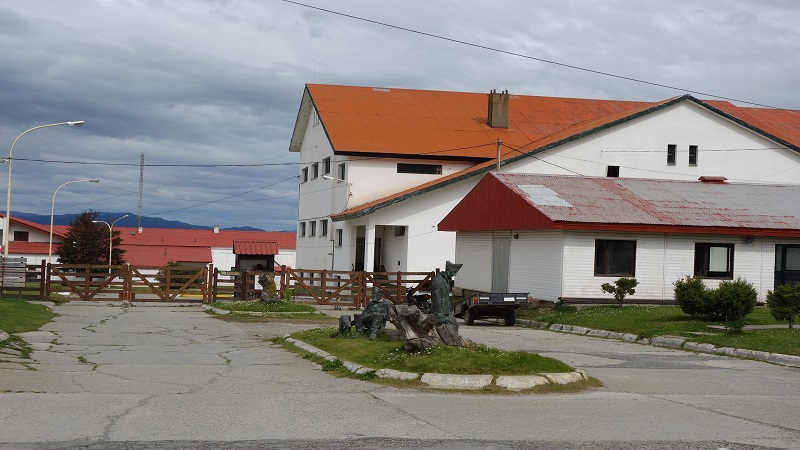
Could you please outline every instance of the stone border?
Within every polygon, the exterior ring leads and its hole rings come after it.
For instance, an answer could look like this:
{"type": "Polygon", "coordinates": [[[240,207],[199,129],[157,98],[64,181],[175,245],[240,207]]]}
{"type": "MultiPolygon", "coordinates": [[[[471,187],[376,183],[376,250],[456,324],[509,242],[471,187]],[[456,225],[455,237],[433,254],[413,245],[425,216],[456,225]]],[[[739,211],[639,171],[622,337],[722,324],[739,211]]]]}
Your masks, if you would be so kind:
{"type": "Polygon", "coordinates": [[[597,337],[623,340],[640,344],[671,348],[696,352],[717,354],[763,361],[793,367],[800,367],[800,356],[725,347],[716,347],[712,344],[696,343],[679,336],[656,336],[652,338],[643,338],[637,335],[629,333],[622,333],[591,329],[584,327],[561,324],[549,324],[532,320],[517,319],[517,324],[526,327],[597,337]]]}
{"type": "MultiPolygon", "coordinates": [[[[518,390],[529,389],[540,385],[551,384],[563,385],[583,381],[589,378],[586,372],[582,370],[566,373],[548,373],[535,375],[515,376],[471,375],[428,373],[421,374],[409,372],[404,372],[386,368],[375,370],[347,361],[343,361],[344,367],[354,373],[359,374],[373,372],[381,378],[404,380],[418,380],[432,388],[470,390],[481,389],[489,386],[494,382],[499,387],[511,390],[518,390]]],[[[334,361],[339,359],[324,351],[286,335],[284,339],[301,349],[329,361],[334,361]]]]}

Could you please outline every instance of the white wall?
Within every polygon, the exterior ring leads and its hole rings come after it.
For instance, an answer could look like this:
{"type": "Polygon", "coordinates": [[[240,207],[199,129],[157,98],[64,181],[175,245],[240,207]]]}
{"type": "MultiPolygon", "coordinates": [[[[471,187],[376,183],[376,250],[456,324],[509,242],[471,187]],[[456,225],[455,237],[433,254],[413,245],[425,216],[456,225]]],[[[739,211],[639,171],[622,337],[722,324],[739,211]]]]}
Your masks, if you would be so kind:
{"type": "Polygon", "coordinates": [[[561,295],[562,263],[562,250],[564,242],[564,232],[557,230],[525,231],[512,230],[512,235],[519,235],[518,239],[511,239],[509,286],[509,292],[526,292],[536,300],[556,301],[561,295]]]}

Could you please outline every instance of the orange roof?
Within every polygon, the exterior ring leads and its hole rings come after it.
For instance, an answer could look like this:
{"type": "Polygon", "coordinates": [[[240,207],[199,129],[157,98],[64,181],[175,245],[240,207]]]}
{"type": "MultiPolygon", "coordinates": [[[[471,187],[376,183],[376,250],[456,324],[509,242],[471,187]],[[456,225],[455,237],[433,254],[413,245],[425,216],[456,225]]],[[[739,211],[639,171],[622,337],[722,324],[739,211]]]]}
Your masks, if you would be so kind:
{"type": "Polygon", "coordinates": [[[265,241],[233,241],[233,253],[239,255],[276,255],[279,253],[277,242],[265,241]]]}
{"type": "MultiPolygon", "coordinates": [[[[355,154],[411,155],[441,158],[467,158],[490,159],[496,157],[496,142],[499,138],[505,144],[512,147],[522,147],[565,129],[590,120],[654,105],[650,102],[620,101],[509,95],[509,107],[508,128],[493,128],[488,125],[487,93],[471,93],[308,84],[303,99],[313,102],[335,152],[355,154]]],[[[300,116],[292,141],[296,140],[307,122],[307,115],[304,121],[300,116]]]]}
{"type": "MultiPolygon", "coordinates": [[[[627,109],[620,110],[568,126],[526,143],[518,150],[504,148],[500,158],[504,165],[594,133],[684,101],[689,101],[722,115],[762,135],[780,142],[792,149],[800,152],[800,110],[779,110],[756,108],[741,108],[724,101],[705,102],[688,95],[653,103],[640,103],[627,109]]],[[[364,204],[358,205],[332,216],[334,222],[367,215],[376,210],[470,177],[488,172],[495,167],[497,161],[489,160],[455,173],[392,195],[364,204]]],[[[511,125],[511,115],[508,124],[511,125]]]]}

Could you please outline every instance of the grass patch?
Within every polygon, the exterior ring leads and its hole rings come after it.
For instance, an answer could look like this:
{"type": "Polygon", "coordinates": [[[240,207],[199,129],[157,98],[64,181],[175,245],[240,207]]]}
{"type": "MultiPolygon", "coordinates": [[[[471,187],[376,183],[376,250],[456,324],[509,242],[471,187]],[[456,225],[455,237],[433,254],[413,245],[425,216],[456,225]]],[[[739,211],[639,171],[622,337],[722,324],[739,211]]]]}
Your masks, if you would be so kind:
{"type": "Polygon", "coordinates": [[[347,360],[363,366],[376,369],[385,368],[418,373],[478,374],[505,375],[528,375],[542,373],[572,372],[574,369],[560,361],[534,354],[499,350],[476,344],[471,344],[466,347],[437,346],[427,352],[409,353],[404,348],[404,343],[391,339],[388,334],[381,332],[377,340],[373,341],[363,337],[352,338],[338,335],[338,330],[334,328],[318,328],[294,333],[293,337],[325,351],[343,360],[347,360]]]}
{"type": "Polygon", "coordinates": [[[19,333],[33,331],[37,330],[52,320],[57,314],[53,313],[50,309],[43,305],[33,304],[26,301],[13,298],[0,298],[0,329],[8,333],[19,333]]]}
{"type": "MultiPolygon", "coordinates": [[[[567,305],[554,308],[539,308],[525,307],[517,310],[517,317],[525,319],[530,319],[551,324],[562,324],[582,326],[587,328],[634,334],[644,337],[667,335],[681,336],[690,341],[720,346],[796,355],[800,355],[800,332],[796,330],[781,329],[759,330],[746,330],[740,333],[711,330],[708,325],[724,325],[723,322],[686,315],[677,306],[643,306],[629,305],[621,307],[611,306],[603,306],[591,307],[579,310],[567,305]],[[719,332],[714,336],[695,336],[691,332],[719,332]]],[[[775,321],[766,307],[759,306],[743,320],[746,325],[771,325],[781,323],[775,321]]]]}
{"type": "Polygon", "coordinates": [[[298,313],[313,313],[317,311],[314,307],[302,303],[288,302],[271,302],[249,301],[218,301],[210,305],[213,307],[234,312],[257,312],[298,313]]]}
{"type": "Polygon", "coordinates": [[[215,318],[223,321],[237,323],[263,323],[291,321],[293,323],[305,323],[324,327],[337,322],[338,319],[321,313],[299,313],[295,314],[291,313],[275,314],[269,315],[269,314],[257,316],[245,315],[241,315],[244,313],[233,313],[224,315],[216,314],[210,311],[206,311],[215,318]]]}

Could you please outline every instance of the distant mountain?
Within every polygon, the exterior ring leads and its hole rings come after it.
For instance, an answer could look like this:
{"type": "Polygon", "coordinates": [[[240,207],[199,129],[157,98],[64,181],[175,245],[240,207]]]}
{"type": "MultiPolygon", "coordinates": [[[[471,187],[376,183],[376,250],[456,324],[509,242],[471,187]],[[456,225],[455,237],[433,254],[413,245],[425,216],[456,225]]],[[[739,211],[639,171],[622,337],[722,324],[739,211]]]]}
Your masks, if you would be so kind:
{"type": "MultiPolygon", "coordinates": [[[[166,228],[189,229],[208,229],[212,227],[195,225],[179,221],[167,220],[155,217],[142,216],[140,225],[144,228],[166,228]]],[[[44,215],[31,213],[15,212],[12,211],[11,216],[32,222],[49,226],[50,222],[50,215],[44,215]]],[[[61,214],[52,216],[54,225],[70,225],[77,214],[61,214]]],[[[116,226],[127,227],[136,227],[138,222],[136,214],[128,213],[129,217],[118,221],[116,226]]],[[[126,213],[99,212],[97,219],[110,222],[126,215],[126,213]]],[[[264,230],[247,226],[240,227],[222,228],[227,230],[246,231],[266,231],[264,230]]]]}

